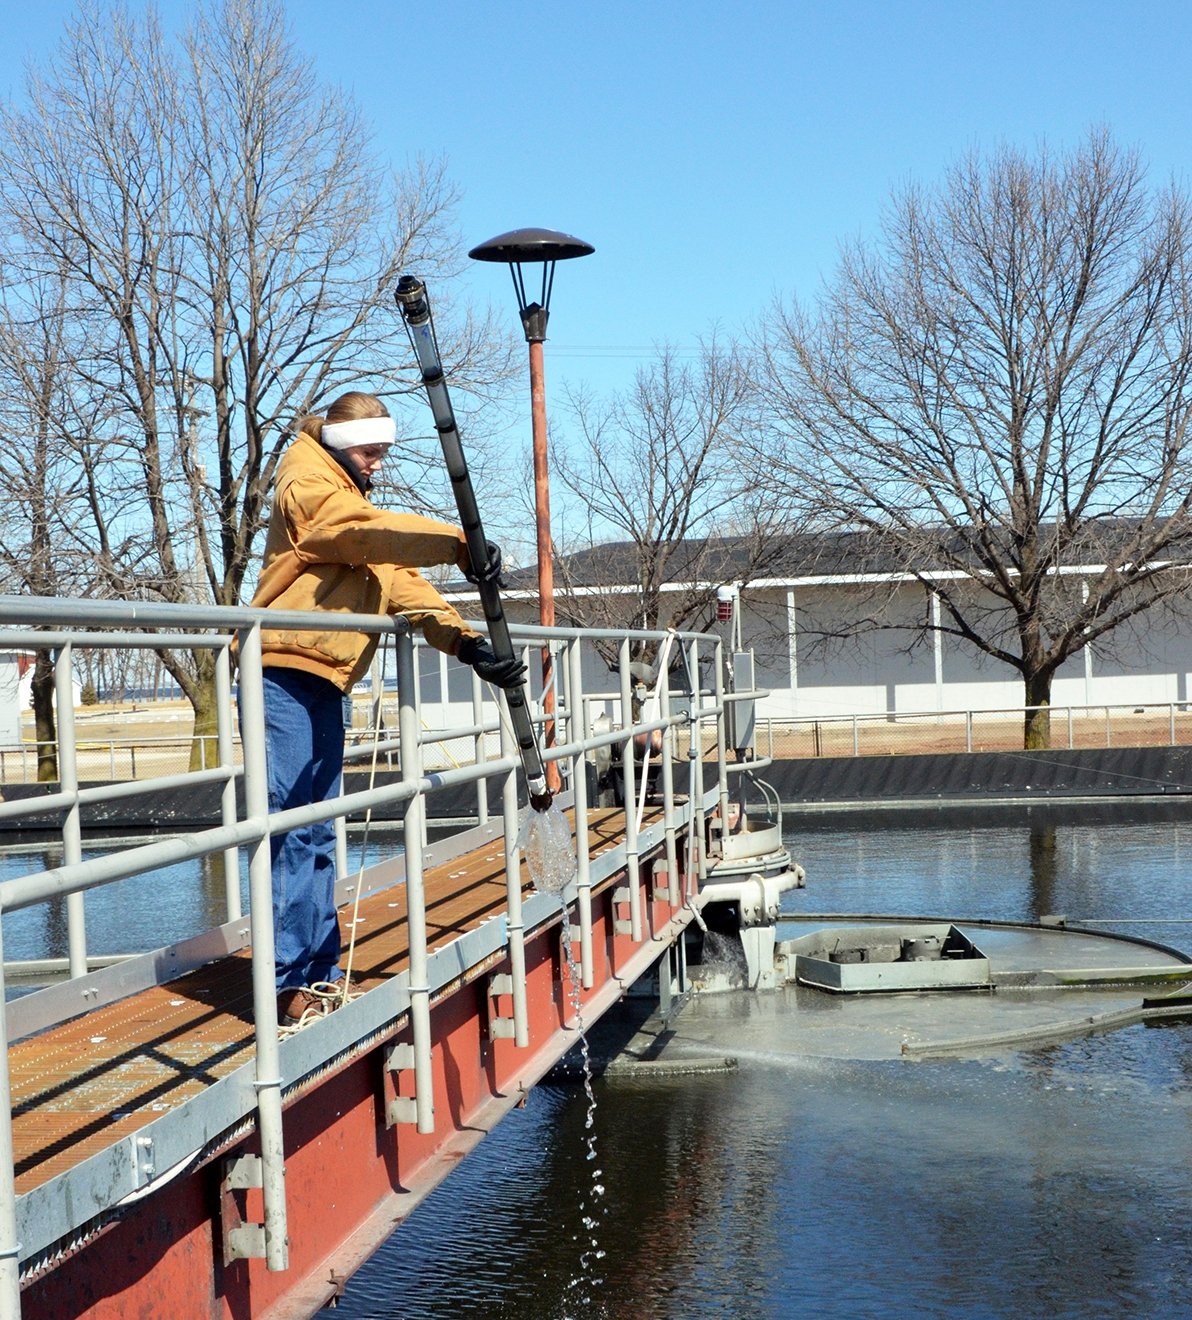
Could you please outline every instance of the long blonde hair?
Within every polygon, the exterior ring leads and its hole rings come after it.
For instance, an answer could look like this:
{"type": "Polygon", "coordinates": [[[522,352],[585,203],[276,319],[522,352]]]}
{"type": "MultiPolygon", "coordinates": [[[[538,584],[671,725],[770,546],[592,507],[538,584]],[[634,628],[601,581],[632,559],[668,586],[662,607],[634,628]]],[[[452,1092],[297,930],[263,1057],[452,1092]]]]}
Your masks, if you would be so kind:
{"type": "Polygon", "coordinates": [[[296,431],[304,433],[319,441],[324,423],[334,424],[368,418],[386,417],[390,415],[386,407],[376,396],[358,391],[350,391],[335,399],[327,410],[325,416],[313,415],[304,417],[297,423],[296,431]]]}

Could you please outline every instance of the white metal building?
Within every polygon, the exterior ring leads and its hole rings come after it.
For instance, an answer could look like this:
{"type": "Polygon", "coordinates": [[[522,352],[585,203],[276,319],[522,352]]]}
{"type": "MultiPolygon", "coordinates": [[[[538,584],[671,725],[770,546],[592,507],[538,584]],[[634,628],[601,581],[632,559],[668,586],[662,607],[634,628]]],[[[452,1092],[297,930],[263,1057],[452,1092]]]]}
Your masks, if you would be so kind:
{"type": "MultiPolygon", "coordinates": [[[[758,714],[777,719],[967,710],[1008,710],[1024,706],[1023,684],[1019,673],[954,637],[928,630],[913,646],[914,624],[939,617],[939,605],[920,581],[849,546],[849,536],[825,537],[831,549],[809,553],[810,571],[779,573],[743,584],[741,595],[743,643],[755,650],[757,684],[772,690],[758,714]],[[879,631],[859,629],[859,621],[872,606],[875,585],[885,598],[883,621],[894,626],[879,631]]],[[[1122,628],[1069,659],[1056,674],[1052,690],[1053,706],[1189,702],[1192,683],[1192,602],[1145,613],[1137,625],[1122,628]]],[[[585,550],[580,572],[569,571],[571,581],[589,582],[591,592],[628,592],[634,560],[631,547],[615,544],[585,550]]],[[[507,601],[511,618],[529,621],[537,616],[532,569],[511,574],[507,601]]],[[[465,616],[479,614],[475,591],[452,593],[465,616]]],[[[722,582],[733,582],[733,542],[726,540],[722,582]]],[[[713,607],[694,625],[715,627],[713,607]]],[[[704,581],[711,601],[720,582],[704,581]]],[[[1064,569],[1076,577],[1097,567],[1064,569]]],[[[689,590],[691,582],[673,584],[671,590],[689,590]]],[[[556,599],[562,623],[565,603],[556,599]]],[[[596,687],[600,676],[585,676],[596,687]]]]}

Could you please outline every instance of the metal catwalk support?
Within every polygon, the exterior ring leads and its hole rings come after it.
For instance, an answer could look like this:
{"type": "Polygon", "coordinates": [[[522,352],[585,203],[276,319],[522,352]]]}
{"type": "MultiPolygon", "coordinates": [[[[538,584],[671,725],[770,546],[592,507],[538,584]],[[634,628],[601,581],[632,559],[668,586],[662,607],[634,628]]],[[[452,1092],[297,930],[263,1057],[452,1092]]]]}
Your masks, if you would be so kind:
{"type": "MultiPolygon", "coordinates": [[[[586,825],[588,806],[587,758],[581,747],[573,760],[572,777],[576,826],[575,836],[577,867],[577,902],[580,938],[581,985],[585,990],[593,988],[593,958],[590,841],[586,825]]],[[[582,655],[578,640],[572,640],[565,652],[569,675],[568,692],[571,721],[569,736],[572,743],[584,743],[589,735],[587,707],[583,694],[582,673],[582,655]]]]}
{"type": "MultiPolygon", "coordinates": [[[[470,687],[473,723],[477,730],[474,736],[474,758],[477,765],[481,766],[488,760],[487,747],[487,734],[484,727],[483,692],[481,680],[474,670],[470,670],[470,687]]],[[[489,816],[487,784],[486,779],[478,779],[476,787],[477,791],[477,823],[482,826],[488,822],[489,816]]]]}
{"type": "Polygon", "coordinates": [[[255,623],[239,633],[239,695],[244,763],[245,817],[260,829],[260,836],[250,845],[249,880],[252,953],[252,981],[255,1033],[255,1079],[262,1174],[266,1263],[269,1270],[279,1271],[288,1268],[288,1241],[285,1190],[285,1159],[281,1096],[281,1071],[278,1035],[268,785],[266,759],[261,624],[255,623]]]}
{"type": "MultiPolygon", "coordinates": [[[[73,646],[68,641],[58,650],[54,663],[54,678],[57,724],[57,754],[60,791],[72,798],[63,820],[62,831],[64,864],[79,863],[82,859],[79,789],[74,718],[73,678],[72,674],[73,646]]],[[[75,979],[87,973],[87,948],[83,896],[72,892],[66,899],[70,976],[75,979]]]]}
{"type": "MultiPolygon", "coordinates": [[[[508,947],[510,955],[515,1045],[523,1048],[528,1042],[528,1013],[526,993],[526,970],[524,946],[524,925],[521,906],[521,863],[518,836],[518,808],[516,771],[511,768],[502,776],[502,804],[504,863],[507,882],[507,895],[517,894],[517,917],[515,922],[512,907],[507,914],[508,947]]],[[[501,757],[511,762],[516,755],[517,749],[504,692],[498,690],[496,694],[500,716],[499,724],[501,757]]]]}
{"type": "Polygon", "coordinates": [[[661,757],[661,776],[664,806],[665,836],[665,851],[668,881],[668,902],[676,907],[680,901],[677,840],[674,820],[675,804],[674,779],[675,730],[671,723],[671,711],[669,673],[664,670],[658,677],[661,718],[665,721],[661,757]]]}
{"type": "MultiPolygon", "coordinates": [[[[233,827],[237,821],[236,781],[234,775],[234,741],[232,723],[232,693],[230,651],[227,646],[223,646],[216,652],[215,665],[218,767],[229,773],[221,793],[221,823],[226,827],[233,827]]],[[[226,921],[238,920],[242,917],[241,904],[239,850],[234,845],[223,852],[226,921]]]]}
{"type": "MultiPolygon", "coordinates": [[[[510,965],[514,1031],[514,1043],[521,1049],[529,1045],[528,1013],[526,983],[525,928],[522,906],[521,864],[518,843],[518,815],[516,791],[516,776],[511,771],[505,780],[509,790],[503,801],[504,823],[507,920],[506,924],[510,965]]],[[[511,758],[516,755],[516,746],[512,734],[503,692],[496,690],[501,714],[501,756],[511,758]]]]}
{"type": "MultiPolygon", "coordinates": [[[[434,1132],[433,1082],[425,894],[422,858],[425,823],[425,801],[422,793],[415,793],[406,804],[403,824],[409,952],[410,1019],[413,1037],[416,1131],[424,1134],[434,1132]]],[[[422,777],[419,719],[416,706],[417,674],[412,636],[404,620],[398,620],[396,640],[402,779],[416,785],[422,777]]]]}
{"type": "MultiPolygon", "coordinates": [[[[640,897],[640,870],[636,807],[635,738],[629,734],[623,743],[622,756],[623,789],[625,820],[625,847],[630,907],[630,934],[634,942],[640,942],[642,935],[642,919],[640,897]]],[[[632,707],[632,680],[629,665],[630,644],[627,637],[621,640],[619,650],[619,670],[622,724],[627,731],[635,724],[632,707]]]]}
{"type": "Polygon", "coordinates": [[[722,856],[726,849],[725,841],[730,831],[728,780],[726,748],[726,731],[727,727],[724,673],[723,642],[718,639],[715,645],[713,658],[714,696],[716,711],[717,775],[722,856]]]}
{"type": "Polygon", "coordinates": [[[688,759],[688,810],[687,871],[685,879],[685,898],[694,898],[697,888],[697,878],[702,878],[704,870],[702,839],[702,776],[699,709],[700,705],[700,692],[698,647],[694,640],[687,646],[687,665],[690,687],[690,713],[688,759]]]}
{"type": "MultiPolygon", "coordinates": [[[[21,1244],[18,1239],[16,1211],[15,1168],[9,1064],[9,1040],[6,1014],[0,1011],[0,1097],[5,1102],[0,1105],[0,1320],[21,1320],[20,1262],[21,1244]]],[[[3,964],[3,944],[2,923],[0,919],[0,1006],[7,1000],[3,964]]]]}

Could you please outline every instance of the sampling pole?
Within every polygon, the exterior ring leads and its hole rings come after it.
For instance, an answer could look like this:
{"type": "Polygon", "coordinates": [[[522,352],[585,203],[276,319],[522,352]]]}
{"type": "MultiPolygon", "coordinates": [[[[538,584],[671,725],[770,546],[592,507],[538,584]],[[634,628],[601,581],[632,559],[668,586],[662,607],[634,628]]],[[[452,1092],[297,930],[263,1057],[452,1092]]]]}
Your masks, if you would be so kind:
{"type": "MultiPolygon", "coordinates": [[[[452,486],[472,565],[480,576],[488,562],[488,548],[442,368],[425,286],[418,278],[408,274],[401,277],[396,290],[396,299],[419,364],[452,486]]],[[[546,812],[553,801],[530,716],[524,683],[504,690],[528,788],[529,802],[537,812],[546,812]]],[[[496,581],[480,579],[478,589],[493,651],[499,660],[513,659],[515,654],[496,581]]]]}

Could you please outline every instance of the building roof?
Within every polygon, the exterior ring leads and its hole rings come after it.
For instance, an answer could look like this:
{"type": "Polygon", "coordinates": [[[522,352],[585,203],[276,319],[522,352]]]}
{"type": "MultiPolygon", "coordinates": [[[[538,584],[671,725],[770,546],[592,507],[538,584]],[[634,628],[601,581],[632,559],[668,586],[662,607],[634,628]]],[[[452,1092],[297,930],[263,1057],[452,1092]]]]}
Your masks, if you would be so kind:
{"type": "MultiPolygon", "coordinates": [[[[818,579],[880,578],[912,574],[954,576],[965,562],[977,568],[977,557],[966,534],[953,527],[941,527],[923,541],[923,552],[914,563],[902,542],[880,532],[858,531],[796,533],[770,538],[759,561],[757,538],[750,536],[692,539],[673,549],[667,577],[674,583],[766,582],[772,585],[818,579]]],[[[640,550],[634,542],[620,541],[596,545],[558,559],[555,585],[581,589],[627,587],[639,579],[640,550]]],[[[1090,570],[1117,560],[1130,548],[1142,525],[1138,520],[1119,519],[1090,522],[1065,544],[1060,558],[1064,570],[1090,570]]],[[[1192,563],[1192,530],[1165,550],[1161,558],[1177,563],[1192,563]]],[[[534,590],[538,580],[533,566],[505,573],[506,585],[512,590],[534,590]]]]}

